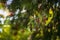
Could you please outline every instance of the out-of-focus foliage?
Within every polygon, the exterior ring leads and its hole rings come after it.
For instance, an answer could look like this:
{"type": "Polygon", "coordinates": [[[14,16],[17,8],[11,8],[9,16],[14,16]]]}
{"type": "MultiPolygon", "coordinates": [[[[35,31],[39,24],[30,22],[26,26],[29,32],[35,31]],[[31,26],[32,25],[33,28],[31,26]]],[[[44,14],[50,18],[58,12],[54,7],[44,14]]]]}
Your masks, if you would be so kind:
{"type": "Polygon", "coordinates": [[[0,0],[0,11],[1,9],[5,11],[6,14],[7,12],[8,14],[5,18],[3,14],[1,14],[1,13],[5,13],[4,12],[0,12],[0,34],[0,40],[60,40],[60,24],[59,26],[60,22],[60,11],[59,13],[60,7],[60,1],[58,0],[0,0]]]}

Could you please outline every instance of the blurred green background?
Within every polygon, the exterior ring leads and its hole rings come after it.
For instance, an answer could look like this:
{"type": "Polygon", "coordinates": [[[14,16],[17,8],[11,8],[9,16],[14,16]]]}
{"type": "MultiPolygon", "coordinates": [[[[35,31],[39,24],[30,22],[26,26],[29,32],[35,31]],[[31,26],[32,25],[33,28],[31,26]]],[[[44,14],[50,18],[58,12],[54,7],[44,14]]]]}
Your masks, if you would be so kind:
{"type": "Polygon", "coordinates": [[[0,40],[60,40],[60,0],[0,0],[0,40]]]}

